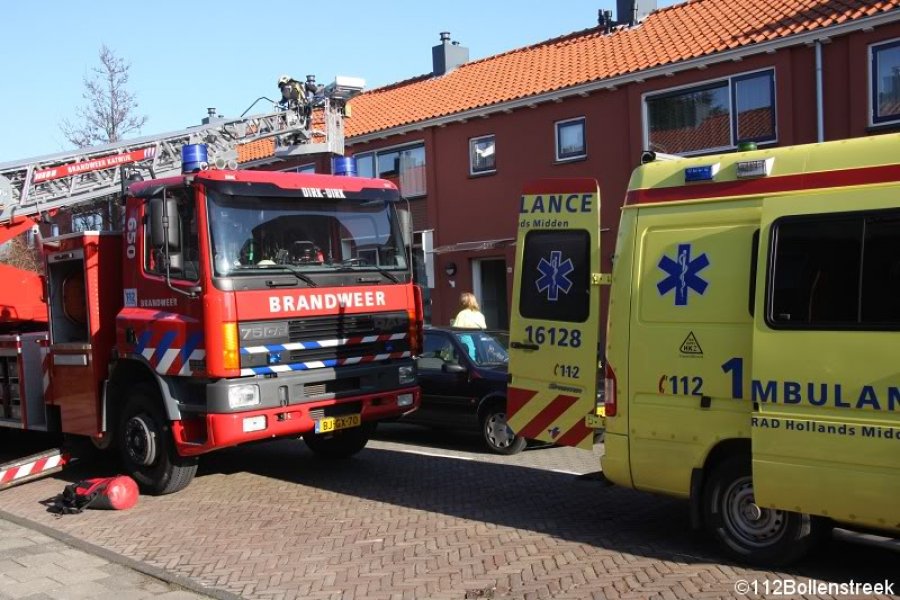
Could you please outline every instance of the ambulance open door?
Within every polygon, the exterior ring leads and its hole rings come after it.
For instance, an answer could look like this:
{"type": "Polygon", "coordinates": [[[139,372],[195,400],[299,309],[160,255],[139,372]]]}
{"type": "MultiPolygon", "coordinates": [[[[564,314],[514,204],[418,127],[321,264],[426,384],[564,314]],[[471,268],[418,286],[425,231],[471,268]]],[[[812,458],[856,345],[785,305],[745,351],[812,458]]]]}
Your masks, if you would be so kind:
{"type": "Polygon", "coordinates": [[[547,179],[533,182],[525,186],[520,202],[510,333],[510,384],[508,390],[508,423],[515,432],[525,438],[591,449],[594,429],[586,424],[585,419],[596,417],[600,326],[600,197],[597,181],[593,179],[547,179]]]}

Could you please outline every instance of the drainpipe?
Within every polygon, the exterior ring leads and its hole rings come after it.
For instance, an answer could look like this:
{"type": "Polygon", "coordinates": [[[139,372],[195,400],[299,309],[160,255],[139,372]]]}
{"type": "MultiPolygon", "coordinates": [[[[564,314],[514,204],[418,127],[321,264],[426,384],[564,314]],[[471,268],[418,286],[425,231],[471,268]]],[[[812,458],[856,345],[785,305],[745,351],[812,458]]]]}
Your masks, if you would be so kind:
{"type": "Polygon", "coordinates": [[[817,142],[824,142],[823,86],[823,75],[822,44],[822,40],[815,40],[815,58],[816,80],[816,105],[817,127],[817,142]]]}

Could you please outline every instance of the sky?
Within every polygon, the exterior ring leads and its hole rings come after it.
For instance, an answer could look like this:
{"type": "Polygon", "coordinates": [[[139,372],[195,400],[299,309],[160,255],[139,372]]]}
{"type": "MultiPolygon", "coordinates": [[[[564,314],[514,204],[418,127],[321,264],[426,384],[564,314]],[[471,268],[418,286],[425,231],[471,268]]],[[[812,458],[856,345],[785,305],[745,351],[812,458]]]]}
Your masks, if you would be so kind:
{"type": "MultiPolygon", "coordinates": [[[[307,0],[256,3],[237,0],[211,2],[159,0],[148,3],[96,0],[81,2],[11,0],[3,9],[0,57],[8,72],[0,81],[0,163],[17,162],[70,149],[59,127],[64,118],[78,124],[76,109],[83,104],[84,78],[100,65],[98,54],[103,43],[130,65],[128,88],[138,99],[137,115],[147,115],[148,121],[137,136],[167,133],[199,124],[210,106],[226,117],[238,117],[259,97],[278,98],[277,80],[283,73],[302,80],[308,74],[316,74],[318,84],[327,84],[339,75],[364,78],[367,90],[431,72],[431,47],[438,44],[440,31],[450,31],[452,39],[469,49],[471,61],[597,25],[598,9],[615,10],[615,0],[498,1],[482,0],[387,0],[363,2],[358,0],[316,4],[307,0]]],[[[272,105],[263,99],[252,112],[268,112],[272,105]]],[[[658,8],[673,5],[677,0],[657,0],[658,8]]]]}

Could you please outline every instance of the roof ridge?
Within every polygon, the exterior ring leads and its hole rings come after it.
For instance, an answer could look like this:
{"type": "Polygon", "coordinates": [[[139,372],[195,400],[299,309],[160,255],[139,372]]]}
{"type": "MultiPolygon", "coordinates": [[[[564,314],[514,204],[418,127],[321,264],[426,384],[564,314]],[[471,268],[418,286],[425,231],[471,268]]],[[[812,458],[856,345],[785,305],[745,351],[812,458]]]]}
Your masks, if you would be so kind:
{"type": "Polygon", "coordinates": [[[900,19],[900,0],[732,0],[686,0],[655,10],[635,26],[617,26],[607,33],[605,26],[598,25],[566,33],[470,61],[441,76],[423,74],[365,92],[353,101],[361,110],[349,130],[349,137],[356,136],[552,91],[579,84],[638,72],[643,70],[791,37],[819,29],[823,30],[855,20],[892,12],[898,16],[887,19],[894,24],[900,19]],[[736,2],[749,10],[734,11],[736,2]]]}
{"type": "MultiPolygon", "coordinates": [[[[553,44],[559,43],[569,38],[585,37],[588,32],[598,30],[599,26],[588,28],[564,34],[525,46],[516,48],[463,63],[451,72],[466,68],[472,65],[477,65],[486,61],[540,47],[553,44]]],[[[441,76],[435,76],[431,73],[421,74],[404,80],[390,83],[380,87],[365,91],[360,95],[372,94],[380,92],[388,91],[395,88],[432,79],[436,79],[441,76]]]]}
{"type": "Polygon", "coordinates": [[[407,79],[400,81],[389,83],[379,87],[364,91],[361,95],[387,91],[399,87],[426,80],[432,77],[432,74],[423,74],[421,75],[412,76],[407,79]]]}

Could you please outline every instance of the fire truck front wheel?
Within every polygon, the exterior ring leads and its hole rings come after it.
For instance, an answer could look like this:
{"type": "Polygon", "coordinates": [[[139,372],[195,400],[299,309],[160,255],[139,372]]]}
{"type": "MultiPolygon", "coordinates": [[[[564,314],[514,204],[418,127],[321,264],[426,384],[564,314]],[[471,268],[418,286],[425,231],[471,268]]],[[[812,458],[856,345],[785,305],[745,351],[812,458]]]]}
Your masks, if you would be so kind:
{"type": "Polygon", "coordinates": [[[374,429],[374,423],[364,423],[360,426],[348,429],[339,430],[331,433],[325,434],[308,433],[303,436],[303,440],[313,453],[320,457],[330,459],[344,459],[354,455],[362,450],[366,445],[374,429]]]}
{"type": "Polygon", "coordinates": [[[134,478],[144,493],[155,495],[169,494],[185,488],[192,481],[197,469],[197,458],[180,458],[175,449],[170,424],[163,411],[158,391],[154,386],[143,384],[133,387],[128,395],[121,416],[118,439],[121,458],[128,474],[134,478]]]}
{"type": "Polygon", "coordinates": [[[750,458],[741,456],[733,456],[716,465],[709,474],[704,490],[702,504],[704,521],[708,530],[728,553],[743,562],[759,565],[778,566],[792,562],[803,556],[821,535],[824,523],[811,515],[763,507],[755,503],[750,458]]]}

